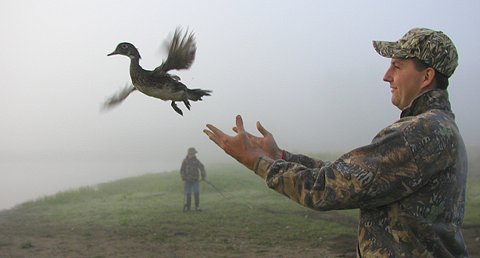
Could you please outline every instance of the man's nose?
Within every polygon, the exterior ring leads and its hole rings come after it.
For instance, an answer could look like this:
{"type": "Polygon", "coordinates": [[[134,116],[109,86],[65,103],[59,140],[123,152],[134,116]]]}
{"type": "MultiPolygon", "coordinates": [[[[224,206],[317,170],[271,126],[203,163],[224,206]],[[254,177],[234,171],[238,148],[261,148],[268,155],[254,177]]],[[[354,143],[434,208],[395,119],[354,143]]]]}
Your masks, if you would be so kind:
{"type": "Polygon", "coordinates": [[[391,70],[389,67],[385,73],[383,77],[383,81],[388,82],[392,82],[393,80],[393,78],[391,74],[391,70]]]}

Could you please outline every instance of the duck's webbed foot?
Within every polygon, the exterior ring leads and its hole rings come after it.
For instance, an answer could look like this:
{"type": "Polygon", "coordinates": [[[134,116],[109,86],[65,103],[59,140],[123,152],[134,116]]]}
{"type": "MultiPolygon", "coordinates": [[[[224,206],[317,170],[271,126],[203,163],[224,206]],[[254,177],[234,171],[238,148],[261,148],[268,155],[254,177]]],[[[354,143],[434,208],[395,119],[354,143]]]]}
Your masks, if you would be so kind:
{"type": "Polygon", "coordinates": [[[172,108],[179,114],[183,116],[183,113],[181,109],[179,109],[174,100],[173,102],[172,100],[171,104],[172,108]]]}
{"type": "Polygon", "coordinates": [[[188,100],[183,100],[184,103],[188,110],[190,110],[190,106],[191,106],[188,100]]]}

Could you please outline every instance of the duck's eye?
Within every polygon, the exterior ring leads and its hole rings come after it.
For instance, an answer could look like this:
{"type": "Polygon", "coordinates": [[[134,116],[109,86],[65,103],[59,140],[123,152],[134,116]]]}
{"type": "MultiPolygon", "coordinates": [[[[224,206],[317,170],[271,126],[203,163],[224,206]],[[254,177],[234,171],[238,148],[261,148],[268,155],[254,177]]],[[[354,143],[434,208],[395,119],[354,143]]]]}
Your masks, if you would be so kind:
{"type": "Polygon", "coordinates": [[[128,45],[124,44],[123,43],[121,47],[125,49],[128,48],[128,45]]]}

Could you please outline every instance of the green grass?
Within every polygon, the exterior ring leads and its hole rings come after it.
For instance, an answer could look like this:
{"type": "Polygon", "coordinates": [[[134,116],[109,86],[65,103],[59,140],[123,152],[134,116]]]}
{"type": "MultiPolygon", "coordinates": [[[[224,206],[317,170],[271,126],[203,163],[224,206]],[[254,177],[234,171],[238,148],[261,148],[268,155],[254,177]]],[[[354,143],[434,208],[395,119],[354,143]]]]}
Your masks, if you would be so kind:
{"type": "MultiPolygon", "coordinates": [[[[182,184],[178,171],[150,174],[64,192],[22,204],[4,214],[3,219],[11,215],[9,228],[0,224],[0,230],[11,230],[20,235],[38,234],[43,237],[51,237],[51,234],[60,235],[73,231],[84,239],[95,239],[99,231],[114,235],[125,236],[143,241],[175,245],[175,241],[184,236],[198,245],[227,250],[238,251],[242,243],[248,243],[268,249],[284,243],[312,248],[322,245],[322,241],[342,234],[352,236],[353,241],[356,235],[358,210],[319,212],[311,210],[294,203],[288,199],[266,187],[263,180],[240,165],[228,165],[208,166],[208,179],[219,191],[205,183],[201,183],[201,204],[203,212],[182,212],[183,199],[182,184]]],[[[471,180],[468,185],[468,191],[465,224],[476,224],[480,213],[480,187],[477,181],[471,180]]],[[[33,245],[26,241],[21,247],[28,249],[33,245]]]]}
{"type": "Polygon", "coordinates": [[[466,207],[464,223],[466,225],[479,225],[478,219],[480,218],[480,179],[472,177],[468,179],[467,186],[466,207]]]}
{"type": "Polygon", "coordinates": [[[58,194],[22,204],[15,209],[16,220],[20,222],[16,230],[27,232],[35,231],[42,232],[42,227],[56,227],[63,230],[70,228],[84,231],[83,234],[88,238],[90,228],[101,229],[144,239],[148,241],[169,241],[171,236],[188,234],[193,240],[211,242],[226,241],[233,235],[242,238],[256,238],[260,245],[270,246],[280,242],[291,241],[308,241],[312,246],[319,242],[314,239],[327,238],[340,234],[355,234],[357,211],[316,212],[298,205],[281,195],[267,188],[263,180],[238,164],[208,167],[208,179],[219,191],[205,183],[201,183],[201,205],[203,212],[182,212],[183,197],[181,180],[177,171],[146,175],[124,179],[92,187],[86,187],[58,194]]]}

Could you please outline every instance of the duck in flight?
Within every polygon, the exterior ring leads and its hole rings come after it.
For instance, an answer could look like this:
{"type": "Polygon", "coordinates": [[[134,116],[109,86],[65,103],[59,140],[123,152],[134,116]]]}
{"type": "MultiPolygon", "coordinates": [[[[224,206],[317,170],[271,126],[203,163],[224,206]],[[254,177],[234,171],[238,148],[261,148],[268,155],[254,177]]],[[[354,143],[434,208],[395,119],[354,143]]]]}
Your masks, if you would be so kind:
{"type": "Polygon", "coordinates": [[[141,57],[139,52],[133,44],[126,42],[119,43],[114,51],[107,56],[118,55],[123,55],[130,58],[130,75],[132,84],[126,86],[117,93],[106,100],[104,104],[104,108],[110,108],[119,104],[128,97],[130,93],[137,90],[149,96],[167,101],[171,101],[171,106],[178,114],[183,115],[182,110],[177,106],[176,101],[182,101],[189,111],[191,105],[189,101],[200,101],[205,96],[210,96],[211,90],[194,89],[190,89],[180,81],[178,76],[168,73],[171,70],[189,69],[195,59],[196,49],[196,45],[193,33],[186,32],[182,35],[181,29],[177,28],[172,39],[168,45],[168,56],[161,64],[153,70],[145,70],[140,66],[139,61],[141,57]]]}

